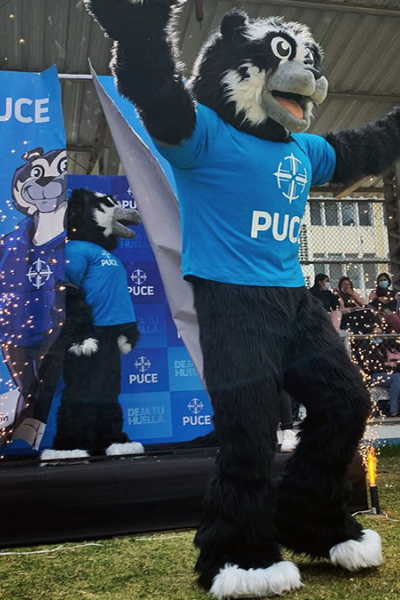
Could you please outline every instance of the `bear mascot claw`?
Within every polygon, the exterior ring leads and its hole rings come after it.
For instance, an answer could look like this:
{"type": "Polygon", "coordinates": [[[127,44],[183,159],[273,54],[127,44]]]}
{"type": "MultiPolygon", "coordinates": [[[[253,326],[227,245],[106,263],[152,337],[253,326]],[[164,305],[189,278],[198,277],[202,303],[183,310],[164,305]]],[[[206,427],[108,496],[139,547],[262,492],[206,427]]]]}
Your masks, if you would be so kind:
{"type": "Polygon", "coordinates": [[[382,564],[380,535],[365,529],[346,512],[346,470],[363,434],[370,407],[369,395],[355,366],[350,361],[323,308],[306,289],[298,259],[300,225],[310,187],[329,182],[344,184],[368,175],[379,175],[400,157],[400,108],[395,109],[384,118],[358,129],[318,136],[305,133],[310,124],[313,108],[325,101],[328,85],[322,63],[322,51],[306,26],[276,18],[250,20],[244,12],[234,11],[224,16],[219,30],[210,37],[197,58],[191,78],[186,83],[177,50],[176,25],[177,6],[168,0],[83,0],[106,34],[115,40],[111,66],[120,92],[136,106],[140,116],[163,156],[171,163],[176,180],[182,218],[183,240],[183,274],[193,285],[204,363],[204,377],[213,404],[215,429],[221,444],[216,473],[206,493],[204,514],[194,541],[200,552],[196,567],[200,583],[216,598],[262,597],[286,592],[301,587],[299,571],[292,562],[282,560],[280,545],[299,553],[330,559],[332,563],[353,571],[382,564]],[[308,408],[298,447],[288,462],[275,505],[270,485],[280,395],[284,389],[308,408]]]}
{"type": "Polygon", "coordinates": [[[57,416],[57,428],[53,443],[53,449],[45,450],[41,456],[43,461],[105,454],[110,455],[134,454],[143,453],[143,446],[137,442],[130,442],[126,433],[122,432],[123,422],[122,409],[118,401],[121,385],[121,354],[129,353],[137,343],[139,335],[135,314],[127,287],[127,274],[122,264],[111,252],[118,246],[118,238],[133,238],[136,234],[125,225],[139,225],[140,217],[136,210],[123,208],[110,196],[81,189],[77,189],[72,192],[68,205],[67,215],[66,276],[66,325],[61,337],[65,349],[63,374],[65,383],[57,416]]]}

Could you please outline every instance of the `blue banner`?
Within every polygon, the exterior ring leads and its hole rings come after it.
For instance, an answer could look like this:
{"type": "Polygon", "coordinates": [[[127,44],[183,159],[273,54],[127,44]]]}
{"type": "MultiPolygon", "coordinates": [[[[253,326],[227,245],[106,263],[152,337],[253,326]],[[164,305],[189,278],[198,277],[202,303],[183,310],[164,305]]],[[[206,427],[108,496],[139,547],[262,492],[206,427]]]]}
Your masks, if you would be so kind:
{"type": "MultiPolygon", "coordinates": [[[[0,425],[9,429],[18,427],[18,418],[22,413],[30,418],[20,436],[32,446],[39,446],[52,400],[40,388],[40,373],[43,366],[43,358],[57,337],[64,320],[63,294],[59,293],[64,277],[64,218],[67,205],[67,158],[60,89],[56,68],[52,67],[40,74],[0,71],[0,150],[2,158],[0,173],[0,336],[3,358],[0,368],[0,425]]],[[[0,431],[0,440],[4,443],[6,430],[0,431]]]]}
{"type": "MultiPolygon", "coordinates": [[[[128,277],[128,287],[138,320],[141,338],[135,349],[129,354],[122,357],[122,373],[120,401],[124,416],[124,430],[133,441],[139,441],[145,444],[185,441],[208,433],[213,429],[211,404],[173,321],[155,259],[143,226],[135,228],[136,237],[132,240],[120,240],[116,253],[126,268],[128,277]]],[[[69,193],[74,188],[86,188],[92,191],[111,194],[125,207],[136,208],[127,180],[122,176],[68,176],[69,193]]],[[[56,402],[55,400],[42,448],[51,445],[51,430],[54,435],[56,402]]]]}
{"type": "MultiPolygon", "coordinates": [[[[56,292],[58,283],[64,278],[64,218],[67,197],[73,188],[85,187],[90,190],[113,195],[123,207],[137,208],[125,176],[69,176],[67,185],[65,141],[59,84],[56,71],[53,66],[42,74],[0,72],[0,125],[3,162],[0,174],[0,239],[1,279],[0,334],[5,362],[0,363],[0,425],[7,429],[18,423],[18,414],[26,408],[28,392],[36,386],[42,358],[56,338],[63,320],[63,308],[56,292]]],[[[136,348],[128,355],[122,357],[121,403],[124,417],[124,430],[133,441],[140,441],[145,444],[184,441],[209,433],[213,429],[211,404],[173,321],[155,258],[144,228],[135,228],[136,236],[133,240],[121,240],[116,252],[126,268],[128,279],[128,288],[138,319],[141,338],[136,348]]],[[[26,453],[51,447],[56,429],[56,415],[63,384],[59,373],[54,372],[54,378],[46,374],[47,385],[53,395],[43,398],[30,423],[33,433],[0,447],[0,455],[26,453]]],[[[157,157],[173,189],[175,184],[170,166],[156,151],[150,138],[140,122],[132,105],[117,94],[111,77],[102,77],[102,83],[124,113],[129,115],[129,122],[157,157]]]]}

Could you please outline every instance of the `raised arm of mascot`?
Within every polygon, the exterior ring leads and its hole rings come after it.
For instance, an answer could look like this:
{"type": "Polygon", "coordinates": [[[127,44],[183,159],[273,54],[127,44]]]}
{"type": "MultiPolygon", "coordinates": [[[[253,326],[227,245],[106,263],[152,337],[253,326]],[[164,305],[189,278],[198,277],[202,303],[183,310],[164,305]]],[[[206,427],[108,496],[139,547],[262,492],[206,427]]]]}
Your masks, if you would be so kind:
{"type": "Polygon", "coordinates": [[[250,20],[244,12],[234,11],[224,16],[219,30],[210,36],[199,55],[187,85],[178,58],[175,20],[179,6],[165,0],[85,0],[87,6],[107,34],[115,40],[111,65],[120,93],[135,104],[147,129],[174,170],[180,205],[183,237],[182,256],[183,277],[192,280],[204,362],[204,376],[213,405],[215,429],[221,444],[216,475],[211,482],[205,500],[205,513],[194,541],[201,551],[196,566],[200,582],[216,598],[264,597],[300,588],[299,570],[292,562],[282,560],[280,544],[296,552],[324,558],[351,571],[382,564],[380,537],[375,531],[366,530],[345,510],[345,473],[363,434],[370,407],[369,395],[355,366],[351,363],[322,306],[307,292],[298,259],[301,226],[310,186],[331,182],[345,184],[366,175],[379,175],[400,157],[400,111],[398,107],[382,119],[354,130],[318,136],[305,133],[311,122],[313,108],[326,100],[328,84],[322,63],[322,51],[306,26],[276,18],[250,20]],[[298,447],[286,467],[275,510],[270,481],[280,398],[283,388],[308,408],[298,447]]]}

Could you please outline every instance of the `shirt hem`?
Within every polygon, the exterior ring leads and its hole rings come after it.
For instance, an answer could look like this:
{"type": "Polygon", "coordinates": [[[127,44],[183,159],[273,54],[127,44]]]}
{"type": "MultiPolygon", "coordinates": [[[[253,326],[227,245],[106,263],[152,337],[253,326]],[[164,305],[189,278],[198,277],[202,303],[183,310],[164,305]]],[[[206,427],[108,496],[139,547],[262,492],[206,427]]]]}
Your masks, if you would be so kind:
{"type": "Polygon", "coordinates": [[[198,271],[188,270],[183,273],[184,280],[194,277],[224,283],[238,285],[242,285],[262,287],[271,287],[294,288],[298,288],[305,287],[305,281],[303,280],[294,284],[280,283],[275,280],[265,280],[261,282],[260,280],[245,280],[242,276],[240,279],[235,277],[229,276],[224,277],[222,276],[215,276],[209,273],[205,274],[198,271]]]}

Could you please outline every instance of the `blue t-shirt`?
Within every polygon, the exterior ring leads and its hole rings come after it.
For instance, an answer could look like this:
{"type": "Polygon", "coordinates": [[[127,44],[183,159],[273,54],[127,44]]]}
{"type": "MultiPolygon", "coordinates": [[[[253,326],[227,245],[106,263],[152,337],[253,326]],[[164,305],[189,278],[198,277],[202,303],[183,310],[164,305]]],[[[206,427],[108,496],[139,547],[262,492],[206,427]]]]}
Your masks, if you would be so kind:
{"type": "Polygon", "coordinates": [[[334,149],[321,137],[309,134],[296,134],[286,143],[271,142],[237,130],[223,120],[211,109],[199,104],[197,110],[197,122],[194,134],[179,146],[169,147],[157,146],[158,150],[171,164],[176,181],[181,212],[183,240],[182,257],[183,276],[193,275],[217,281],[239,284],[265,286],[300,287],[305,285],[298,257],[301,220],[304,214],[310,186],[326,184],[334,171],[336,159],[334,149]]]}
{"type": "Polygon", "coordinates": [[[85,291],[86,300],[92,309],[96,326],[109,326],[130,323],[136,321],[135,312],[128,291],[127,275],[124,266],[115,256],[98,245],[90,242],[72,240],[67,243],[65,248],[66,264],[66,280],[85,291]]]}

